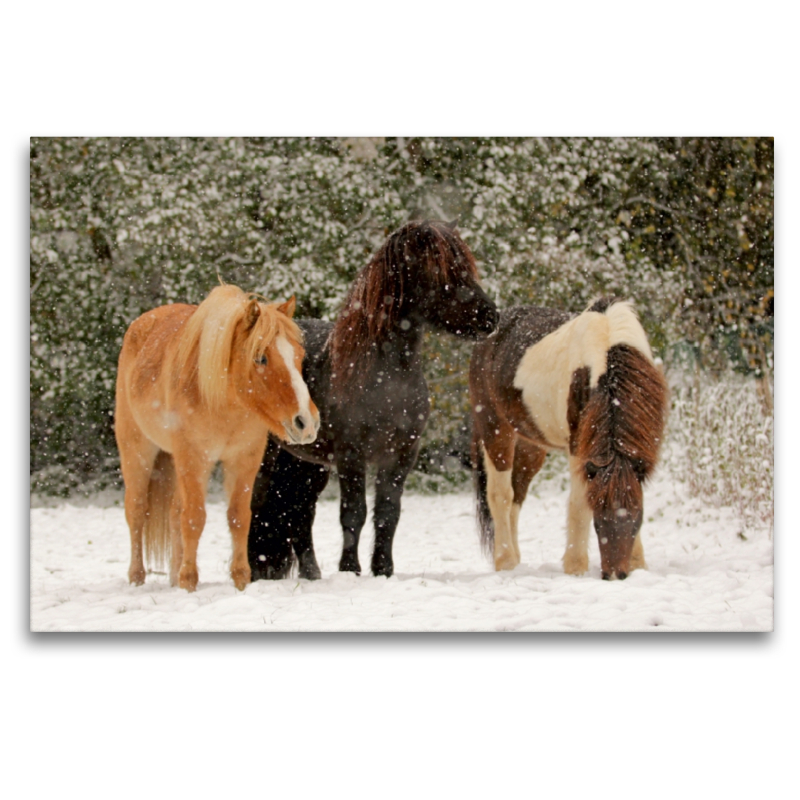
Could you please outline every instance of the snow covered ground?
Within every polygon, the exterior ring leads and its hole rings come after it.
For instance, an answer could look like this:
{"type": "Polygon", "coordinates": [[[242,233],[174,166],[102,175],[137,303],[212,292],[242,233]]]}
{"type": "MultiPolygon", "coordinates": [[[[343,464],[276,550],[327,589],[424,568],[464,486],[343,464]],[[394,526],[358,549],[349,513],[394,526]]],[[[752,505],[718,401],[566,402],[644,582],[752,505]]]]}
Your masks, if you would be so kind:
{"type": "MultiPolygon", "coordinates": [[[[31,516],[30,627],[36,631],[771,631],[773,626],[773,545],[771,529],[743,530],[730,508],[707,508],[662,472],[646,490],[643,540],[649,571],[636,571],[624,582],[601,581],[597,543],[592,534],[589,574],[579,577],[563,575],[560,559],[563,551],[567,485],[560,474],[534,484],[520,518],[522,564],[514,571],[495,573],[479,551],[470,493],[431,495],[407,493],[395,541],[395,575],[390,579],[336,572],[341,542],[337,496],[333,491],[319,504],[315,529],[315,547],[324,578],[316,582],[294,579],[275,582],[259,581],[238,593],[227,574],[230,544],[221,497],[209,503],[207,524],[199,549],[200,584],[194,594],[170,587],[164,574],[148,574],[146,585],[134,588],[127,583],[129,547],[120,495],[79,503],[47,504],[34,501],[31,516]]],[[[368,523],[360,547],[362,566],[369,564],[371,537],[368,523]]]]}

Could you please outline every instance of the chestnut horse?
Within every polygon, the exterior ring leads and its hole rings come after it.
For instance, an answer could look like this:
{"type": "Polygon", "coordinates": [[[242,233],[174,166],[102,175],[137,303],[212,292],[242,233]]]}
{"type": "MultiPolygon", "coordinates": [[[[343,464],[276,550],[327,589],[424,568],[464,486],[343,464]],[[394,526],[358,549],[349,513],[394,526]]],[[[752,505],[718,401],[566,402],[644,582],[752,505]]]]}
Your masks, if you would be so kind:
{"type": "Polygon", "coordinates": [[[564,570],[569,575],[588,571],[588,539],[592,518],[599,541],[603,579],[624,579],[633,569],[646,567],[640,534],[643,512],[642,484],[653,473],[664,432],[667,409],[667,383],[654,362],[646,336],[630,303],[602,299],[577,316],[541,307],[518,307],[502,312],[497,334],[475,347],[470,367],[470,389],[473,419],[472,454],[481,538],[484,549],[493,553],[495,570],[513,569],[519,564],[518,517],[529,486],[550,450],[567,450],[571,477],[564,570]]]}
{"type": "Polygon", "coordinates": [[[250,582],[247,547],[252,489],[269,433],[298,445],[314,442],[320,417],[301,375],[304,352],[300,330],[291,318],[295,307],[294,298],[280,305],[262,303],[233,285],[217,286],[199,306],[179,304],[159,307],[138,317],[127,330],[120,355],[116,391],[115,431],[125,486],[125,512],[131,539],[130,583],[144,584],[143,537],[149,560],[162,563],[171,550],[170,583],[194,592],[198,581],[196,550],[206,520],[205,497],[208,479],[217,460],[223,463],[233,550],[230,574],[238,590],[250,582]]]}

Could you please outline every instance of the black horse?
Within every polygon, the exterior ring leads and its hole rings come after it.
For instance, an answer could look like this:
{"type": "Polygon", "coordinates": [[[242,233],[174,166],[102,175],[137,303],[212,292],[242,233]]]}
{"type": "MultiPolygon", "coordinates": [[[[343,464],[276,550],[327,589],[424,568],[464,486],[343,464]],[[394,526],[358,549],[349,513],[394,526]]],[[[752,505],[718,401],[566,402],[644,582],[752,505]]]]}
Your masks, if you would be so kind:
{"type": "Polygon", "coordinates": [[[365,481],[368,464],[377,469],[374,517],[375,535],[371,566],[373,575],[393,575],[392,543],[399,516],[404,483],[416,460],[429,411],[429,396],[419,353],[423,333],[426,326],[474,341],[492,334],[500,318],[495,305],[479,286],[475,259],[452,223],[414,220],[390,236],[354,281],[335,324],[314,320],[297,320],[305,336],[304,378],[322,419],[316,442],[308,446],[288,446],[271,438],[254,489],[248,551],[253,580],[287,577],[296,553],[300,578],[320,578],[311,536],[317,500],[327,483],[331,467],[337,467],[341,490],[340,520],[344,538],[339,570],[361,573],[357,545],[367,514],[365,481]]]}

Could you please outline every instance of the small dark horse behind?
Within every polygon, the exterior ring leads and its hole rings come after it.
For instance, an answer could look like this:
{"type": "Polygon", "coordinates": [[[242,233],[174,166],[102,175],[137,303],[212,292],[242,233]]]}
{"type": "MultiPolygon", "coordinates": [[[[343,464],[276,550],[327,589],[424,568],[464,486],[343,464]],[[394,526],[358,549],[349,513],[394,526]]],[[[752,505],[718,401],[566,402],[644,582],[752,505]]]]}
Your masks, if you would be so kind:
{"type": "Polygon", "coordinates": [[[470,390],[473,413],[473,464],[475,468],[479,525],[484,548],[493,552],[495,570],[514,569],[520,562],[517,527],[520,510],[532,478],[541,469],[548,450],[567,450],[571,477],[564,570],[567,574],[581,574],[588,570],[588,539],[592,518],[599,541],[603,579],[624,579],[632,569],[646,568],[640,533],[643,514],[642,485],[655,467],[667,415],[667,387],[662,373],[654,363],[648,342],[631,304],[604,299],[577,316],[546,308],[518,307],[503,311],[496,335],[475,347],[470,368],[470,390]]]}
{"type": "Polygon", "coordinates": [[[361,573],[357,544],[367,516],[366,473],[368,464],[376,468],[374,523],[375,533],[371,567],[373,575],[393,575],[392,542],[398,522],[404,483],[416,460],[429,412],[429,397],[420,356],[421,338],[426,327],[474,341],[493,332],[499,319],[497,309],[479,285],[474,257],[451,223],[411,221],[392,234],[355,279],[336,322],[297,320],[304,334],[305,358],[302,373],[322,418],[317,440],[310,446],[289,446],[271,437],[254,489],[248,552],[253,579],[287,577],[296,553],[300,578],[315,579],[320,577],[311,537],[317,499],[327,483],[331,467],[337,468],[341,490],[340,518],[344,543],[338,570],[361,573]]]}

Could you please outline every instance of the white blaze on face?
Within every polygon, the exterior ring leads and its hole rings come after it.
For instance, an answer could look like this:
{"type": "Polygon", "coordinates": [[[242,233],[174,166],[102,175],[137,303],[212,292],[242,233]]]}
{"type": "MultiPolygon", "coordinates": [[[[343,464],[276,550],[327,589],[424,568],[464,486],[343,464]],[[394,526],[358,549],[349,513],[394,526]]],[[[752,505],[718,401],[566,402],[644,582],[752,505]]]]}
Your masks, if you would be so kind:
{"type": "Polygon", "coordinates": [[[312,418],[309,404],[310,402],[310,394],[301,374],[295,365],[294,356],[295,356],[294,349],[290,342],[283,336],[278,336],[276,340],[276,347],[278,351],[283,359],[290,376],[292,385],[298,404],[299,409],[298,414],[313,427],[312,418]]]}

